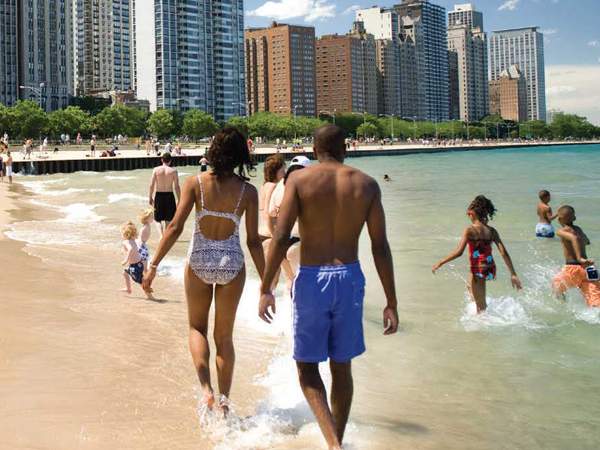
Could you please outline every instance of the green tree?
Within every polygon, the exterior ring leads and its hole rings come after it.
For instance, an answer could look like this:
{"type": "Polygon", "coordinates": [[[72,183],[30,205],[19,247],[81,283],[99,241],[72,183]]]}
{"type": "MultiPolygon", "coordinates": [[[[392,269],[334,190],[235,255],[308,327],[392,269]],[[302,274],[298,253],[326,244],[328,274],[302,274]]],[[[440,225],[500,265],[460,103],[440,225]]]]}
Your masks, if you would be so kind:
{"type": "Polygon", "coordinates": [[[95,129],[100,136],[107,137],[111,137],[120,134],[128,136],[140,136],[144,134],[146,125],[146,113],[138,109],[120,105],[116,105],[104,109],[97,115],[94,118],[95,129]]]}
{"type": "Polygon", "coordinates": [[[11,137],[16,134],[15,125],[14,114],[13,109],[6,106],[0,103],[0,136],[7,132],[11,137]]]}
{"type": "Polygon", "coordinates": [[[182,133],[195,139],[211,136],[219,129],[219,126],[211,115],[203,111],[197,110],[190,110],[186,112],[183,120],[182,133]]]}
{"type": "Polygon", "coordinates": [[[70,106],[64,109],[54,111],[48,114],[48,131],[51,136],[57,137],[63,134],[68,134],[74,138],[77,134],[77,133],[88,134],[91,129],[91,119],[90,114],[75,106],[70,106]]]}
{"type": "Polygon", "coordinates": [[[379,128],[374,123],[370,122],[365,122],[358,126],[356,131],[357,135],[362,136],[366,138],[369,138],[378,136],[379,132],[379,128]]]}
{"type": "Polygon", "coordinates": [[[519,133],[521,138],[546,138],[551,136],[551,131],[547,124],[543,121],[539,120],[533,120],[522,123],[519,128],[520,128],[519,133]]]}
{"type": "Polygon", "coordinates": [[[24,100],[22,101],[18,101],[12,109],[15,128],[15,134],[22,138],[36,138],[40,136],[42,132],[47,128],[48,122],[48,117],[46,113],[37,103],[30,100],[24,100]]]}
{"type": "Polygon", "coordinates": [[[148,131],[160,139],[170,137],[175,133],[176,127],[175,119],[172,112],[166,109],[160,109],[153,113],[152,113],[148,119],[147,124],[148,131]]]}
{"type": "Polygon", "coordinates": [[[237,117],[231,117],[226,124],[228,126],[234,127],[244,134],[248,136],[249,134],[249,120],[248,118],[236,116],[237,117]]]}

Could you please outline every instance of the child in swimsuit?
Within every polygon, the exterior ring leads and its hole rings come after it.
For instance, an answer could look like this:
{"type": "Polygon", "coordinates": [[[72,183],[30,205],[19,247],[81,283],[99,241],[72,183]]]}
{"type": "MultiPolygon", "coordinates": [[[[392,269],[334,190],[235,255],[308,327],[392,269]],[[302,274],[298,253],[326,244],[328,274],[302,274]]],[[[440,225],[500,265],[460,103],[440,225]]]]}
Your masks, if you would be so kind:
{"type": "Polygon", "coordinates": [[[554,215],[552,209],[549,204],[551,199],[551,195],[549,191],[545,190],[541,190],[539,193],[539,197],[540,201],[537,207],[537,213],[539,220],[538,224],[536,226],[536,237],[543,238],[554,238],[555,232],[552,221],[556,219],[557,215],[554,215]]]}
{"type": "MultiPolygon", "coordinates": [[[[138,234],[136,227],[132,222],[127,222],[121,226],[122,242],[122,247],[125,257],[121,264],[124,268],[123,274],[125,283],[125,288],[121,290],[129,294],[132,294],[131,284],[131,280],[141,285],[143,280],[144,268],[138,245],[136,241],[138,234]]],[[[152,298],[151,291],[147,291],[146,294],[148,298],[152,298]]]]}
{"type": "Polygon", "coordinates": [[[600,283],[597,271],[593,266],[594,262],[587,257],[586,250],[586,246],[590,245],[590,240],[580,227],[573,224],[576,219],[575,210],[570,206],[562,206],[558,211],[558,218],[561,228],[558,232],[563,247],[566,263],[561,272],[554,277],[553,282],[553,289],[556,295],[564,298],[564,295],[568,289],[574,288],[578,288],[584,297],[588,306],[593,307],[600,307],[600,283]]]}
{"type": "Polygon", "coordinates": [[[153,221],[154,208],[149,208],[140,212],[139,219],[142,225],[142,226],[137,243],[142,262],[144,265],[144,271],[146,271],[148,262],[150,256],[148,247],[147,246],[147,242],[150,238],[151,234],[151,225],[153,221]]]}
{"type": "Polygon", "coordinates": [[[462,256],[466,247],[469,248],[470,267],[469,290],[476,304],[478,313],[484,312],[487,307],[486,298],[486,282],[496,279],[496,265],[492,253],[492,244],[495,243],[511,274],[511,281],[514,288],[519,290],[523,287],[516,273],[511,258],[496,229],[487,225],[497,211],[491,201],[484,196],[478,195],[467,209],[467,215],[473,224],[466,228],[463,233],[462,238],[456,250],[447,257],[434,265],[432,269],[434,273],[445,264],[462,256]]]}

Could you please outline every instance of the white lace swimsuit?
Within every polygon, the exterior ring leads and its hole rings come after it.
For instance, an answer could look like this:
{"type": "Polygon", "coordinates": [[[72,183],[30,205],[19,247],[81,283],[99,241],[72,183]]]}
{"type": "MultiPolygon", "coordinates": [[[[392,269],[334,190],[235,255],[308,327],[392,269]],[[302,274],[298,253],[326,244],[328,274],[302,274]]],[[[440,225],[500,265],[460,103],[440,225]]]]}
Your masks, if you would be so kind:
{"type": "Polygon", "coordinates": [[[207,284],[215,284],[224,285],[229,283],[236,278],[244,266],[244,255],[240,243],[239,233],[240,219],[237,213],[246,188],[246,183],[244,183],[237,204],[233,213],[211,211],[204,208],[204,195],[201,177],[197,176],[201,192],[201,210],[197,212],[194,230],[188,254],[190,267],[196,275],[207,284]],[[202,233],[200,225],[202,219],[208,216],[223,218],[233,221],[235,225],[234,231],[229,238],[222,240],[214,240],[206,238],[202,233]]]}

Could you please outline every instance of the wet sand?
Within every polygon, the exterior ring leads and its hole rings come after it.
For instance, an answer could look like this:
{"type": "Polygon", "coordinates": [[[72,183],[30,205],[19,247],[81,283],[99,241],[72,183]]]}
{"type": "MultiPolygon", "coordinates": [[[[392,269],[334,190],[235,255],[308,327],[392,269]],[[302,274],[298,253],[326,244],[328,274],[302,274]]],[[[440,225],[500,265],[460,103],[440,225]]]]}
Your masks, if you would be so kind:
{"type": "MultiPolygon", "coordinates": [[[[19,449],[94,448],[162,448],[195,449],[212,448],[212,444],[201,431],[197,411],[197,381],[187,347],[187,322],[185,302],[182,292],[158,278],[156,286],[161,302],[151,302],[144,299],[139,290],[131,298],[118,293],[122,280],[118,271],[113,270],[115,261],[90,248],[76,247],[65,250],[37,247],[35,256],[29,254],[23,243],[5,238],[4,231],[11,220],[51,220],[53,212],[17,202],[30,195],[16,184],[11,187],[0,185],[0,265],[0,298],[0,440],[3,448],[19,449]],[[71,262],[59,267],[47,264],[44,257],[54,251],[62,251],[61,260],[71,262]]],[[[246,347],[239,351],[232,396],[240,414],[251,414],[262,390],[251,383],[255,375],[264,370],[269,355],[262,346],[246,347]]],[[[242,341],[245,329],[237,327],[236,342],[242,341]]]]}

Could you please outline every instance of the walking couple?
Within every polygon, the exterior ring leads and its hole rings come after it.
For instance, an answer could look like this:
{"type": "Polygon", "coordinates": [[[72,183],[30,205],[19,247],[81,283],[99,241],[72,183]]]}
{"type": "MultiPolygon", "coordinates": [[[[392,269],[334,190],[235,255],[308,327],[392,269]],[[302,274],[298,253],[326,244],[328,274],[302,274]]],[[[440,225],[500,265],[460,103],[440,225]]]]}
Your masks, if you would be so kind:
{"type": "Polygon", "coordinates": [[[144,280],[144,289],[150,289],[157,267],[182,233],[185,221],[195,205],[196,217],[185,275],[185,289],[188,303],[191,353],[204,394],[204,400],[210,408],[219,407],[227,414],[235,357],[232,335],[236,312],[245,281],[245,264],[239,238],[240,220],[245,216],[248,249],[262,281],[259,316],[268,323],[274,319],[276,304],[271,287],[290,243],[290,232],[298,220],[301,243],[300,268],[293,287],[294,334],[294,353],[302,389],[330,448],[340,448],[351,406],[353,390],[351,360],[365,351],[362,322],[365,280],[358,262],[358,239],[366,222],[371,241],[374,260],[388,302],[383,312],[384,334],[397,332],[398,318],[392,259],[387,237],[380,191],[376,182],[361,172],[343,164],[346,151],[343,130],[328,124],[315,132],[314,153],[320,163],[294,173],[288,177],[266,264],[258,228],[259,211],[257,190],[247,182],[246,173],[253,166],[245,137],[234,128],[226,128],[216,135],[208,154],[212,170],[187,180],[174,218],[160,243],[144,280]],[[216,366],[220,397],[216,399],[211,383],[209,365],[208,316],[214,294],[216,309],[213,335],[217,349],[216,366]],[[326,390],[318,370],[318,364],[329,359],[332,376],[331,407],[327,400],[326,390]]]}

